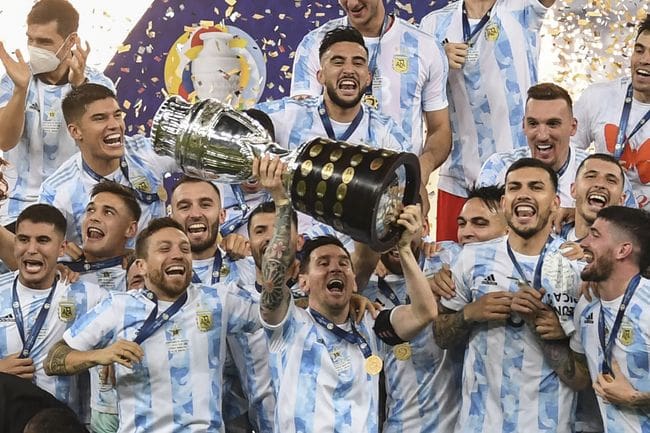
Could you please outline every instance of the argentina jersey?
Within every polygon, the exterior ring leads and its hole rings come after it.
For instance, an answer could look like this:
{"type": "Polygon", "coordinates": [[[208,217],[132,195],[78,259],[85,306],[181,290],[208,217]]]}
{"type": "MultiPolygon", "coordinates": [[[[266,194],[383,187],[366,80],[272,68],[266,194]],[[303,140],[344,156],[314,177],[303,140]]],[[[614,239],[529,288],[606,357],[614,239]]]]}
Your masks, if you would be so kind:
{"type": "MultiPolygon", "coordinates": [[[[478,432],[490,431],[517,432],[567,432],[571,431],[575,395],[568,386],[564,385],[545,359],[538,339],[518,315],[512,315],[507,321],[493,321],[473,324],[464,359],[461,408],[455,432],[478,432]]],[[[519,291],[518,282],[521,278],[507,253],[506,237],[465,245],[452,266],[452,272],[456,288],[455,298],[441,300],[442,306],[455,311],[491,292],[503,291],[514,292],[519,291]]],[[[542,301],[552,307],[561,319],[565,312],[571,315],[577,301],[576,294],[559,291],[549,284],[548,278],[544,277],[541,284],[547,292],[542,301]]],[[[513,252],[528,280],[532,281],[539,256],[527,256],[513,252]]],[[[548,248],[545,261],[552,257],[564,240],[559,238],[552,241],[548,248]]],[[[568,275],[577,286],[578,275],[573,271],[568,275]]]]}
{"type": "MultiPolygon", "coordinates": [[[[452,194],[465,197],[467,188],[476,182],[482,164],[495,152],[507,152],[527,144],[521,127],[528,88],[538,81],[539,34],[547,9],[537,0],[499,0],[494,5],[488,22],[472,41],[477,54],[468,57],[462,68],[449,70],[448,83],[449,109],[452,128],[452,148],[450,156],[440,169],[439,188],[452,194]]],[[[462,1],[456,1],[424,17],[421,21],[420,28],[440,42],[463,43],[462,1]]]]}
{"type": "MultiPolygon", "coordinates": [[[[81,155],[79,152],[61,165],[56,172],[42,184],[40,193],[39,202],[49,204],[60,210],[65,216],[67,223],[66,240],[73,242],[78,245],[82,245],[81,224],[87,204],[90,200],[90,193],[97,180],[83,167],[81,155]]],[[[124,136],[125,148],[124,158],[128,167],[128,177],[125,175],[126,171],[121,167],[111,174],[104,177],[144,193],[155,193],[162,188],[162,173],[175,171],[175,164],[171,158],[161,157],[155,154],[152,147],[151,140],[139,135],[131,137],[124,136]]],[[[166,215],[164,200],[159,199],[148,204],[138,199],[142,214],[138,223],[138,230],[145,228],[150,220],[166,215]]],[[[134,246],[134,240],[129,240],[129,247],[134,246]]]]}
{"type": "MultiPolygon", "coordinates": [[[[264,329],[260,329],[252,333],[242,333],[231,335],[227,337],[228,348],[233,359],[242,388],[248,400],[249,418],[258,432],[273,432],[273,420],[276,402],[271,383],[271,376],[269,364],[269,351],[264,329]]],[[[250,293],[252,298],[259,302],[260,296],[254,284],[242,288],[250,293]]]]}
{"type": "MultiPolygon", "coordinates": [[[[273,432],[278,433],[329,433],[333,432],[376,433],[378,429],[378,397],[379,375],[369,375],[364,368],[365,359],[359,346],[347,342],[317,323],[309,312],[295,306],[292,299],[285,319],[277,325],[264,324],[269,344],[271,376],[277,401],[273,432]]],[[[374,321],[367,312],[357,329],[367,342],[373,353],[385,358],[388,348],[375,335],[373,329],[374,321]]],[[[338,325],[347,331],[351,330],[350,326],[338,325]]]]}
{"type": "MultiPolygon", "coordinates": [[[[62,100],[71,89],[71,84],[56,85],[48,84],[32,76],[29,84],[25,104],[25,113],[23,130],[19,142],[10,150],[4,152],[4,157],[10,164],[2,173],[9,184],[8,194],[10,198],[0,211],[2,226],[14,221],[23,209],[37,200],[40,186],[58,167],[74,154],[78,152],[78,148],[73,138],[69,135],[61,108],[62,100]]],[[[11,98],[14,90],[14,83],[8,75],[4,75],[0,83],[0,108],[4,108],[11,98]]],[[[115,91],[114,83],[99,71],[86,66],[85,75],[89,82],[103,85],[115,91]]]]}
{"type": "MultiPolygon", "coordinates": [[[[47,376],[44,371],[43,364],[51,347],[61,339],[66,329],[103,299],[107,295],[104,291],[93,284],[78,282],[71,284],[60,281],[56,285],[47,315],[29,356],[33,361],[35,369],[33,383],[48,392],[80,414],[82,406],[78,384],[79,376],[47,376]]],[[[17,326],[17,319],[12,306],[12,288],[18,272],[0,275],[0,359],[23,350],[23,345],[17,326]]],[[[38,316],[50,293],[50,289],[42,290],[29,289],[17,281],[16,290],[23,320],[25,337],[28,338],[36,322],[38,316]]]]}
{"type": "MultiPolygon", "coordinates": [[[[413,340],[393,347],[384,360],[387,400],[386,404],[387,412],[383,428],[383,433],[444,433],[453,431],[460,405],[461,371],[463,354],[462,350],[443,350],[435,344],[432,326],[427,326],[413,340]]],[[[381,289],[377,275],[373,275],[362,294],[372,300],[378,300],[387,308],[407,304],[407,290],[403,276],[389,274],[384,277],[381,289]]],[[[437,255],[421,261],[424,274],[429,276],[441,269],[443,263],[450,264],[452,258],[460,252],[459,245],[452,242],[439,242],[445,250],[445,257],[437,255]]]]}
{"type": "MultiPolygon", "coordinates": [[[[103,366],[98,366],[89,370],[90,380],[90,407],[94,410],[104,413],[117,414],[117,394],[111,383],[107,382],[102,379],[103,371],[103,366]]],[[[94,284],[109,292],[117,291],[122,292],[127,290],[126,271],[121,264],[88,271],[79,273],[79,280],[88,283],[94,284]]]]}
{"type": "MultiPolygon", "coordinates": [[[[260,327],[257,304],[247,292],[232,284],[215,287],[191,284],[187,290],[187,300],[178,312],[174,315],[141,344],[144,354],[142,362],[134,364],[133,370],[117,364],[115,370],[120,424],[118,432],[150,431],[158,433],[205,432],[223,432],[221,382],[226,345],[225,341],[227,333],[252,332],[260,327]]],[[[69,347],[83,351],[106,347],[121,339],[133,341],[144,322],[154,307],[154,303],[145,295],[145,289],[127,292],[112,292],[107,299],[87,314],[65,333],[64,338],[69,347]]],[[[159,301],[161,315],[167,305],[159,301]]]]}
{"type": "MultiPolygon", "coordinates": [[[[395,17],[393,22],[379,42],[365,38],[369,47],[376,50],[369,52],[369,57],[376,55],[376,70],[371,71],[373,77],[372,92],[378,103],[378,110],[393,118],[408,137],[410,145],[407,150],[418,155],[422,152],[424,140],[423,136],[424,122],[423,112],[437,111],[447,108],[446,82],[448,70],[447,60],[441,46],[433,38],[402,19],[395,17]]],[[[307,34],[296,49],[293,66],[293,71],[290,95],[294,97],[299,95],[316,96],[321,94],[322,88],[317,79],[317,71],[320,70],[319,47],[325,33],[337,27],[348,25],[347,18],[343,17],[328,22],[307,34]]]]}
{"type": "MultiPolygon", "coordinates": [[[[634,389],[643,393],[650,393],[650,379],[648,373],[650,362],[650,293],[650,280],[641,277],[641,281],[627,307],[620,326],[613,348],[611,358],[617,362],[622,373],[634,389]]],[[[577,331],[572,337],[570,343],[571,349],[586,356],[592,382],[600,374],[604,357],[598,330],[602,304],[606,332],[611,330],[623,297],[623,295],[613,300],[607,301],[593,297],[591,302],[582,297],[578,304],[574,318],[577,331]]],[[[610,404],[597,397],[606,432],[615,433],[650,432],[650,413],[645,408],[636,408],[610,404]]]]}
{"type": "Polygon", "coordinates": [[[251,285],[255,283],[256,271],[254,262],[251,256],[238,260],[234,260],[222,250],[220,248],[217,252],[223,257],[221,266],[217,269],[214,269],[215,263],[219,264],[219,260],[215,261],[214,256],[207,259],[193,259],[192,263],[193,271],[199,279],[202,284],[209,285],[213,285],[219,282],[228,283],[236,283],[242,286],[251,285]]]}

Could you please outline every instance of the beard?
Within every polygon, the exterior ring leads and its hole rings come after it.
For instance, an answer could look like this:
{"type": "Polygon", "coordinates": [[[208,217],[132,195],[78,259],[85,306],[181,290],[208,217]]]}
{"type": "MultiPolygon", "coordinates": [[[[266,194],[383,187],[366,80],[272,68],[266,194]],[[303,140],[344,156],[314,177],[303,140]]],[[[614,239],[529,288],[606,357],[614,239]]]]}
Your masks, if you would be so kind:
{"type": "Polygon", "coordinates": [[[551,213],[550,211],[543,215],[539,214],[538,222],[535,226],[523,228],[515,226],[512,220],[513,213],[506,215],[507,224],[512,231],[519,236],[524,239],[529,239],[538,233],[546,227],[550,218],[551,213]]]}
{"type": "Polygon", "coordinates": [[[339,97],[335,85],[327,84],[326,87],[326,91],[331,101],[336,105],[342,108],[347,109],[357,106],[364,96],[364,92],[362,90],[360,85],[359,91],[356,97],[352,100],[345,100],[339,97]]]}
{"type": "Polygon", "coordinates": [[[609,250],[608,254],[604,254],[601,258],[595,259],[586,267],[582,271],[580,275],[583,281],[600,282],[607,280],[610,276],[613,270],[614,262],[611,258],[610,252],[609,250]]]}
{"type": "Polygon", "coordinates": [[[191,281],[192,275],[191,269],[192,269],[191,265],[185,263],[187,271],[183,282],[176,282],[172,283],[167,281],[163,271],[159,270],[152,271],[148,276],[148,278],[152,284],[169,297],[176,297],[182,293],[189,285],[191,281]]]}
{"type": "Polygon", "coordinates": [[[219,232],[213,225],[208,228],[210,235],[206,240],[199,242],[195,243],[191,243],[190,248],[192,253],[201,253],[210,248],[214,247],[216,243],[219,232]]]}

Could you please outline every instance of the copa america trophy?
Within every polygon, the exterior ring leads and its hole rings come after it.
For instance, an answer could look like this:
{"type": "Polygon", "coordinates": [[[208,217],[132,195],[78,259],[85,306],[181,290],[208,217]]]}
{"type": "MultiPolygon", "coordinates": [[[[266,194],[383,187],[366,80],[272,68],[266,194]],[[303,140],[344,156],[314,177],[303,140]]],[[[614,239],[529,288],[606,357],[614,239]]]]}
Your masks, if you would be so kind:
{"type": "Polygon", "coordinates": [[[574,310],[580,296],[580,279],[577,271],[572,264],[570,260],[563,256],[559,250],[554,251],[550,251],[545,255],[541,270],[542,286],[547,292],[547,296],[550,296],[549,302],[550,306],[554,309],[559,319],[561,325],[566,335],[570,336],[575,330],[573,319],[574,310]]]}
{"type": "Polygon", "coordinates": [[[295,208],[371,247],[378,252],[389,249],[396,243],[402,231],[396,220],[403,205],[415,204],[419,193],[420,179],[419,161],[415,155],[320,138],[316,138],[306,142],[293,151],[289,151],[274,143],[267,130],[251,117],[213,99],[207,99],[191,104],[176,95],[163,102],[153,119],[152,134],[154,149],[158,154],[173,157],[184,173],[191,176],[228,183],[241,183],[251,178],[253,158],[269,154],[278,155],[288,166],[288,174],[283,180],[295,208]]]}

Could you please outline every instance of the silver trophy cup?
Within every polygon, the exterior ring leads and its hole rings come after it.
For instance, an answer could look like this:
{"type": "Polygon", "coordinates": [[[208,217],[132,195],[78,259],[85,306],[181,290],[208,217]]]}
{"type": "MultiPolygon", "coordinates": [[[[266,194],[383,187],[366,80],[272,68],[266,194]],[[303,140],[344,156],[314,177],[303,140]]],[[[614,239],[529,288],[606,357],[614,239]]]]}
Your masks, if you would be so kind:
{"type": "Polygon", "coordinates": [[[284,183],[296,209],[332,226],[356,240],[368,244],[378,252],[394,246],[402,230],[395,222],[403,205],[417,203],[420,181],[419,161],[415,155],[320,138],[316,138],[306,142],[293,151],[282,148],[274,142],[266,129],[249,116],[215,100],[208,99],[192,104],[175,95],[163,102],[153,119],[152,134],[154,149],[158,154],[173,157],[186,175],[227,183],[240,183],[252,178],[252,158],[270,154],[279,155],[289,168],[284,183]]]}

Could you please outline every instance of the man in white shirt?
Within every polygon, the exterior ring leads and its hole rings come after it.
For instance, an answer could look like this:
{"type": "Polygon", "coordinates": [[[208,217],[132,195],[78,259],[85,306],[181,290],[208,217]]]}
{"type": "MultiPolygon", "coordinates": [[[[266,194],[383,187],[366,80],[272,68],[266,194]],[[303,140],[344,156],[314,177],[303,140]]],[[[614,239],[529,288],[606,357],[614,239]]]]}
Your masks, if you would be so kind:
{"type": "Polygon", "coordinates": [[[576,104],[575,110],[578,121],[578,130],[574,141],[578,147],[587,149],[593,141],[597,152],[610,153],[623,164],[630,181],[638,206],[647,210],[650,206],[650,121],[650,56],[650,15],[639,26],[630,59],[631,75],[607,82],[594,84],[585,90],[576,104]]]}

